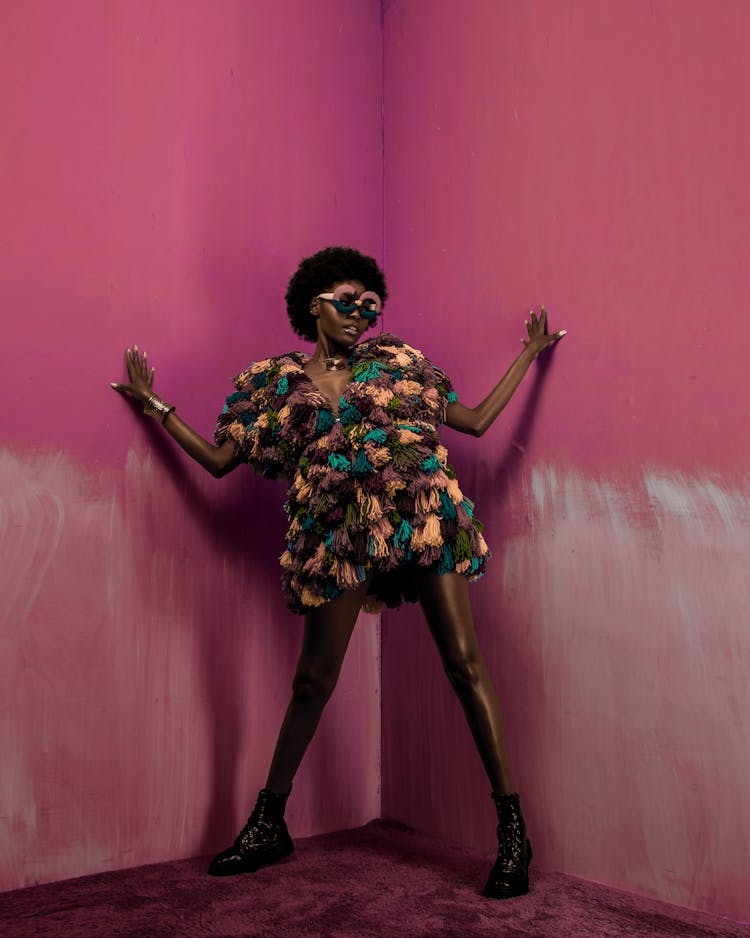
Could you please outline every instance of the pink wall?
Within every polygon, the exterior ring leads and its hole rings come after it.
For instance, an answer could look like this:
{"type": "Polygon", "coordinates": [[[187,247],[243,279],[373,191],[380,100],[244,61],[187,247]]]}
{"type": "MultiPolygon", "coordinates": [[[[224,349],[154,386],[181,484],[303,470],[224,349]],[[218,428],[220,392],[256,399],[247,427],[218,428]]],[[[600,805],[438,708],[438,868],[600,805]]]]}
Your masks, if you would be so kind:
{"type": "MultiPolygon", "coordinates": [[[[451,374],[464,401],[479,401],[520,349],[524,315],[532,305],[547,303],[554,328],[568,328],[568,336],[482,441],[445,434],[465,490],[476,499],[495,558],[484,581],[472,589],[478,632],[504,706],[514,763],[540,865],[729,916],[750,919],[745,876],[750,865],[749,583],[750,507],[747,375],[750,215],[750,136],[745,115],[750,74],[746,50],[750,11],[746,3],[534,0],[522,3],[476,0],[460,8],[442,0],[390,0],[385,7],[385,180],[386,262],[392,295],[386,326],[421,347],[451,374]]],[[[383,618],[383,813],[448,838],[492,850],[494,829],[487,784],[462,717],[418,614],[406,610],[383,618]]]]}
{"type": "MultiPolygon", "coordinates": [[[[747,5],[740,3],[473,2],[461,8],[436,0],[385,3],[386,260],[392,295],[385,323],[448,369],[468,403],[481,397],[518,349],[525,309],[543,301],[570,336],[481,442],[445,434],[466,491],[477,498],[496,557],[485,581],[473,589],[478,629],[507,713],[512,753],[540,864],[723,914],[750,918],[743,888],[750,843],[746,560],[750,539],[744,348],[747,344],[748,132],[745,123],[747,5]]],[[[208,434],[232,372],[254,357],[294,346],[281,312],[285,281],[299,257],[324,243],[350,241],[379,256],[382,236],[380,4],[341,0],[205,3],[7,3],[0,10],[3,151],[0,280],[5,314],[3,392],[0,737],[0,889],[212,850],[234,832],[263,780],[297,653],[300,625],[275,593],[282,489],[239,472],[219,483],[205,476],[109,391],[122,347],[137,340],[158,362],[158,388],[208,434]],[[370,55],[332,56],[332,41],[370,55]]],[[[411,610],[387,616],[384,633],[383,814],[491,850],[493,818],[481,767],[418,615],[411,610]]],[[[364,618],[339,687],[299,777],[288,815],[296,834],[356,825],[379,813],[379,697],[376,620],[364,618]]]]}
{"type": "MultiPolygon", "coordinates": [[[[382,177],[380,3],[343,0],[227,2],[35,2],[0,6],[2,167],[0,278],[4,328],[0,606],[2,613],[0,668],[0,889],[205,852],[225,845],[246,816],[263,781],[288,695],[301,633],[301,620],[286,612],[277,586],[283,533],[283,488],[239,472],[219,483],[192,466],[158,430],[138,417],[107,385],[123,376],[121,351],[136,341],[157,363],[157,387],[199,429],[209,435],[232,376],[252,359],[298,346],[285,321],[282,292],[300,257],[329,242],[354,242],[377,255],[382,243],[382,177]],[[338,53],[373,48],[370,56],[338,53]]],[[[363,618],[335,696],[300,774],[288,816],[297,835],[362,824],[379,814],[379,679],[377,619],[363,618]]]]}

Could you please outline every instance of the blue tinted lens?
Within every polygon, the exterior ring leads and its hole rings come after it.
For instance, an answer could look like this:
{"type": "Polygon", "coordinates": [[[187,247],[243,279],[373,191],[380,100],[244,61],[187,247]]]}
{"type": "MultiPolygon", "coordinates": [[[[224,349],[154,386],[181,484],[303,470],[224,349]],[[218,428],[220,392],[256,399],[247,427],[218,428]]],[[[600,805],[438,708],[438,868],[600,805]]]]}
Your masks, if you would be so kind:
{"type": "Polygon", "coordinates": [[[340,313],[348,315],[352,313],[359,308],[357,306],[354,302],[350,305],[347,305],[343,302],[334,299],[330,301],[336,310],[340,313]]]}

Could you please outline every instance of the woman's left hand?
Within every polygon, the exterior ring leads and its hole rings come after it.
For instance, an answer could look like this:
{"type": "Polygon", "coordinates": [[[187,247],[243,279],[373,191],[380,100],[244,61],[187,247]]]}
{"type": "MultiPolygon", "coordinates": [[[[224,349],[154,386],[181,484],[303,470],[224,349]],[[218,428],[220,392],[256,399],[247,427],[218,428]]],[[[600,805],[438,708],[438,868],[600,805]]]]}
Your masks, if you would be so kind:
{"type": "Polygon", "coordinates": [[[111,387],[115,390],[131,397],[140,402],[145,402],[153,393],[154,368],[149,368],[145,352],[140,353],[136,344],[132,350],[128,347],[125,357],[127,371],[130,380],[129,384],[112,382],[111,387]]]}
{"type": "Polygon", "coordinates": [[[536,314],[533,309],[530,314],[530,320],[525,320],[529,338],[521,340],[524,346],[532,352],[535,359],[542,350],[561,339],[566,334],[566,330],[561,330],[552,334],[547,334],[547,313],[544,307],[541,307],[541,315],[537,318],[536,314]]]}

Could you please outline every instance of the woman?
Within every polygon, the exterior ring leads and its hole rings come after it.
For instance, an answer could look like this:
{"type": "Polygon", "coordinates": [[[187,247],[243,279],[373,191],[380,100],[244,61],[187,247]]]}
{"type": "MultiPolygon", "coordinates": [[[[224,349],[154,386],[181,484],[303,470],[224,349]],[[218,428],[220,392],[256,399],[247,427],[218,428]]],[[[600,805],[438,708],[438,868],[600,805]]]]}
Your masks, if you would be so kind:
{"type": "Polygon", "coordinates": [[[290,854],[294,848],[283,817],[295,774],[335,686],[360,607],[372,610],[419,600],[450,681],[460,699],[490,783],[498,817],[498,856],[484,889],[486,897],[506,898],[527,893],[531,849],[507,757],[498,701],[475,637],[466,583],[482,575],[489,553],[471,502],[463,496],[435,429],[443,422],[461,432],[481,436],[505,407],[536,355],[566,333],[546,334],[546,312],[529,317],[523,351],[483,402],[473,409],[459,402],[448,378],[418,351],[388,333],[359,341],[375,322],[387,295],[384,277],[375,261],[351,248],[329,247],[303,260],[290,281],[285,299],[293,331],[317,344],[311,357],[295,352],[257,362],[239,374],[215,429],[215,446],[193,431],[152,389],[154,370],[136,347],[125,354],[130,383],[111,386],[144,403],[144,413],[155,416],[180,446],[217,478],[245,461],[264,476],[288,478],[288,544],[281,558],[283,588],[291,610],[305,615],[303,643],[289,702],[265,785],[249,818],[233,845],[212,859],[208,872],[214,876],[249,872],[290,854]]]}

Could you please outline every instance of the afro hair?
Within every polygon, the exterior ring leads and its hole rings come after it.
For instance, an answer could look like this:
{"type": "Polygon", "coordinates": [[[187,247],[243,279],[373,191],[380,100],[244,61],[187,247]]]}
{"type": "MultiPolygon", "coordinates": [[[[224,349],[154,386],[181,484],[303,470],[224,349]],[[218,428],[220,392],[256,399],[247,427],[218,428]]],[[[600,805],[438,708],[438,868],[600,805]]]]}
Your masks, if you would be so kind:
{"type": "Polygon", "coordinates": [[[317,338],[317,320],[310,314],[310,301],[334,283],[349,280],[360,280],[367,290],[377,292],[384,304],[387,297],[385,277],[375,260],[351,247],[329,246],[309,257],[303,259],[289,282],[286,293],[287,312],[293,331],[299,335],[314,342],[317,338]]]}

